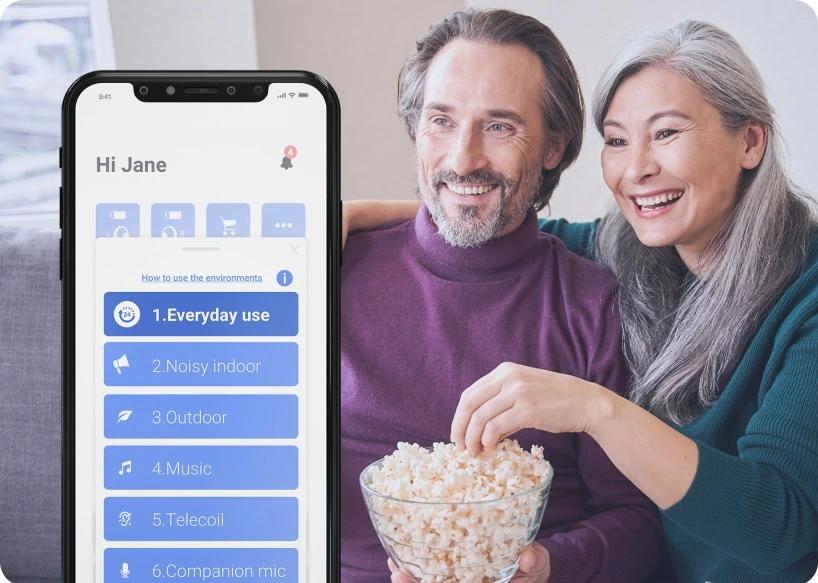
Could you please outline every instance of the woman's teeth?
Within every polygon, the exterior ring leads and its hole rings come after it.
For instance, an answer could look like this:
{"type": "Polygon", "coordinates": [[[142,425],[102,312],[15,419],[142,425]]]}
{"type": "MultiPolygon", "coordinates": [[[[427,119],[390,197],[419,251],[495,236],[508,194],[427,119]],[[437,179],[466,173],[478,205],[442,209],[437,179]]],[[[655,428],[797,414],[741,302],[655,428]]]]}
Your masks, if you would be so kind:
{"type": "Polygon", "coordinates": [[[651,210],[658,207],[665,206],[674,202],[682,196],[683,192],[681,191],[645,197],[634,197],[641,210],[651,210]]]}
{"type": "Polygon", "coordinates": [[[481,195],[493,189],[497,185],[473,186],[469,186],[457,185],[446,183],[449,190],[457,194],[466,195],[481,195]]]}

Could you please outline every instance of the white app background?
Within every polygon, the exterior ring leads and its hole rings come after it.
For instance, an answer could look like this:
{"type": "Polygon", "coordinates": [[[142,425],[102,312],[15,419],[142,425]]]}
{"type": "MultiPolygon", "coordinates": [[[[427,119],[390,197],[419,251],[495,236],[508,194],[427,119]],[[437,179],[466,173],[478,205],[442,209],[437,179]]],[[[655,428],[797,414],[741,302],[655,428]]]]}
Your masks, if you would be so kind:
{"type": "MultiPolygon", "coordinates": [[[[318,90],[302,84],[274,84],[259,103],[145,103],[135,98],[131,84],[95,84],[83,91],[76,105],[76,452],[76,576],[78,581],[201,581],[203,568],[232,567],[211,580],[264,580],[313,582],[326,581],[326,208],[326,105],[318,90]],[[201,409],[160,410],[155,427],[127,406],[106,417],[105,397],[118,396],[143,405],[154,395],[202,398],[296,396],[297,435],[238,438],[231,433],[241,426],[252,434],[254,421],[236,425],[221,438],[216,426],[207,438],[193,435],[203,425],[201,409]],[[297,295],[297,323],[295,334],[278,321],[280,314],[247,304],[246,293],[297,295]],[[295,529],[265,527],[250,520],[273,498],[291,498],[298,509],[295,529]],[[262,569],[258,561],[243,563],[242,549],[293,549],[297,557],[297,570],[289,560],[262,569]],[[158,571],[143,572],[147,549],[210,549],[168,560],[157,550],[158,571]],[[297,459],[295,483],[287,482],[285,468],[276,466],[281,446],[297,459]],[[214,448],[237,447],[229,457],[202,448],[202,459],[193,464],[187,452],[197,447],[214,448]],[[224,303],[197,309],[198,293],[225,294],[224,303]],[[139,436],[106,435],[106,422],[110,430],[143,427],[139,436]],[[265,342],[282,345],[282,355],[268,358],[265,342]],[[298,381],[289,382],[282,362],[291,362],[298,381]],[[159,167],[163,161],[164,172],[134,172],[134,166],[159,167]],[[303,223],[288,217],[303,204],[303,223]],[[279,98],[281,93],[307,93],[309,97],[279,98]],[[259,533],[269,532],[280,540],[260,540],[259,533]],[[270,468],[259,468],[258,459],[272,459],[270,468]],[[106,309],[106,294],[116,302],[106,309]],[[153,211],[154,203],[169,206],[153,211]],[[187,413],[188,425],[178,422],[187,413]]],[[[221,405],[193,400],[206,405],[204,414],[219,415],[221,405]]],[[[286,522],[285,515],[271,509],[269,523],[286,522]]],[[[247,414],[241,406],[230,414],[247,414]]]]}

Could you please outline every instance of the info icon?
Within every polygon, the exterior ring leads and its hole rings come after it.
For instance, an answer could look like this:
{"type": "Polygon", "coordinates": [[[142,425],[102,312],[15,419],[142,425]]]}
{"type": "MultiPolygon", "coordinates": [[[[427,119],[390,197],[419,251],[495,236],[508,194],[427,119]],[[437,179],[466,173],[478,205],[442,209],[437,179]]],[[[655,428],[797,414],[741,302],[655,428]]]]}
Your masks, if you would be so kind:
{"type": "Polygon", "coordinates": [[[282,270],[277,273],[276,278],[278,284],[284,287],[289,286],[293,281],[293,277],[292,273],[288,270],[282,270]]]}

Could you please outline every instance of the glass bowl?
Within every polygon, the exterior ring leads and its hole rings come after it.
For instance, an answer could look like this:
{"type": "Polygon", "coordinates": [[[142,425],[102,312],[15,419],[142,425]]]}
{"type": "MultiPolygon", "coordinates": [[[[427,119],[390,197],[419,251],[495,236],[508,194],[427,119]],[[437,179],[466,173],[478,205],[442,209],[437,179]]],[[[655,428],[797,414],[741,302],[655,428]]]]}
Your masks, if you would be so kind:
{"type": "Polygon", "coordinates": [[[423,583],[507,583],[516,572],[522,548],[533,541],[539,529],[553,478],[553,470],[550,466],[545,480],[534,488],[509,496],[487,500],[460,502],[427,502],[401,499],[381,494],[371,487],[371,472],[384,462],[383,457],[368,466],[360,473],[359,482],[372,524],[384,549],[397,566],[423,583]]]}

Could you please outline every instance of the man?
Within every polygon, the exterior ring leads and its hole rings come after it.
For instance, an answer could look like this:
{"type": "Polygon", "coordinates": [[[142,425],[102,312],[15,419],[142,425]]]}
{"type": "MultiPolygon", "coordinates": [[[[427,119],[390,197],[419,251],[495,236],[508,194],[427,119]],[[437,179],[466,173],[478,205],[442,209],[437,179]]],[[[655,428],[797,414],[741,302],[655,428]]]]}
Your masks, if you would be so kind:
{"type": "MultiPolygon", "coordinates": [[[[345,249],[342,282],[342,511],[341,526],[342,582],[371,583],[388,580],[386,556],[369,521],[357,481],[363,467],[393,450],[398,440],[424,444],[447,440],[461,391],[505,361],[577,375],[611,388],[624,389],[628,375],[621,359],[614,279],[599,267],[569,253],[557,239],[538,233],[536,212],[547,203],[563,169],[575,160],[580,146],[584,113],[578,82],[566,52],[548,28],[531,18],[506,11],[464,11],[451,15],[422,38],[400,75],[399,111],[417,148],[419,192],[424,203],[415,219],[350,236],[345,249]]],[[[664,555],[662,532],[655,509],[612,465],[597,445],[585,434],[554,435],[528,429],[513,436],[526,448],[539,443],[556,472],[537,543],[523,555],[517,581],[563,581],[638,582],[649,576],[664,555]]]]}

